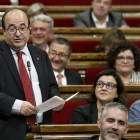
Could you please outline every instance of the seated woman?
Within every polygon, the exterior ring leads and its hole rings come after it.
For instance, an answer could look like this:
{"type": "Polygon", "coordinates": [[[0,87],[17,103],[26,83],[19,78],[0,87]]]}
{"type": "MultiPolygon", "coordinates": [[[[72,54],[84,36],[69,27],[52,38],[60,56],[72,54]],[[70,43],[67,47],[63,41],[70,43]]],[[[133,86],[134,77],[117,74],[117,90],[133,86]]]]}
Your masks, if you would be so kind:
{"type": "Polygon", "coordinates": [[[73,124],[96,124],[97,122],[97,120],[100,116],[102,108],[106,103],[114,102],[118,102],[124,104],[126,107],[127,103],[127,96],[122,82],[120,77],[117,75],[116,71],[112,69],[108,69],[101,72],[97,75],[94,81],[94,87],[93,91],[90,95],[89,99],[88,100],[89,104],[82,106],[77,107],[74,111],[71,118],[70,123],[73,124]]]}
{"type": "Polygon", "coordinates": [[[122,41],[125,41],[126,40],[124,35],[122,31],[116,28],[112,28],[111,30],[107,31],[103,37],[101,42],[99,46],[97,47],[97,51],[95,52],[100,53],[106,53],[106,55],[109,51],[111,46],[114,42],[122,41]]]}
{"type": "Polygon", "coordinates": [[[116,71],[122,80],[124,84],[132,83],[136,83],[140,82],[140,72],[136,72],[138,69],[140,65],[140,55],[139,51],[137,47],[131,43],[126,41],[121,42],[115,43],[114,43],[110,49],[109,53],[108,54],[108,67],[116,70],[116,71]]]}

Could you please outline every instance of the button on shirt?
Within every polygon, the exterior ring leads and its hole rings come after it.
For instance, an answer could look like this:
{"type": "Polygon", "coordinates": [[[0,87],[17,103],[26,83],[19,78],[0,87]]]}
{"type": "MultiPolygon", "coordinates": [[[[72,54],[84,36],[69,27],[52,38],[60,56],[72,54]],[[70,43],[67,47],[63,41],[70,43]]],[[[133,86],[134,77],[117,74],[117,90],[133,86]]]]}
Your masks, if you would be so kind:
{"type": "MultiPolygon", "coordinates": [[[[62,84],[63,85],[67,85],[67,80],[65,74],[65,70],[64,70],[60,73],[62,76],[62,82],[61,80],[62,84]]],[[[54,76],[55,74],[56,81],[58,81],[58,77],[57,76],[59,73],[55,71],[54,72],[54,76]]]]}
{"type": "MultiPolygon", "coordinates": [[[[36,106],[37,106],[42,103],[42,99],[41,90],[39,86],[39,81],[37,73],[31,57],[30,53],[28,49],[27,44],[26,44],[24,48],[21,50],[19,50],[23,52],[22,57],[23,61],[27,71],[27,72],[29,76],[29,72],[27,66],[27,61],[30,61],[31,67],[31,74],[33,89],[35,96],[36,102],[36,106]]],[[[18,99],[17,98],[12,108],[11,113],[14,114],[20,115],[20,111],[21,107],[23,101],[18,99]]],[[[15,60],[18,71],[20,74],[19,70],[18,61],[18,57],[15,51],[11,49],[11,51],[15,60]]],[[[37,116],[37,122],[40,123],[41,123],[43,119],[43,115],[42,113],[38,113],[37,116]]]]}
{"type": "Polygon", "coordinates": [[[107,27],[107,23],[109,19],[109,18],[108,14],[107,16],[104,23],[102,25],[94,15],[92,12],[91,15],[95,24],[96,28],[106,28],[107,27]]]}

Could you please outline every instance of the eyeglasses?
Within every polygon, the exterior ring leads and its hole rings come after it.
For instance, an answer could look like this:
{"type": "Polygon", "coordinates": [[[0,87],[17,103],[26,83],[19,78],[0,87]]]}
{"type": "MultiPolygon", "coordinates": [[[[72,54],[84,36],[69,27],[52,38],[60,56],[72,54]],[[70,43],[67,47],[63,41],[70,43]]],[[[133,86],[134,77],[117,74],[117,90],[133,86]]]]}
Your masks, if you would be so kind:
{"type": "Polygon", "coordinates": [[[9,26],[8,29],[4,28],[7,30],[8,30],[9,34],[15,34],[17,31],[18,29],[20,33],[24,33],[27,32],[27,31],[29,27],[26,27],[26,25],[22,25],[18,28],[17,28],[14,26],[9,26]]]}
{"type": "Polygon", "coordinates": [[[102,81],[97,81],[96,86],[96,87],[101,88],[105,87],[103,86],[106,85],[106,88],[110,90],[111,90],[115,87],[117,87],[117,85],[111,82],[105,83],[102,81]]]}
{"type": "Polygon", "coordinates": [[[57,54],[57,52],[53,51],[49,51],[49,54],[51,58],[55,58],[58,54],[59,59],[65,59],[68,55],[65,54],[61,52],[62,53],[57,54]]]}
{"type": "Polygon", "coordinates": [[[125,57],[121,56],[117,56],[117,60],[121,62],[123,62],[126,58],[127,62],[132,62],[134,59],[134,57],[130,56],[125,57]]]}

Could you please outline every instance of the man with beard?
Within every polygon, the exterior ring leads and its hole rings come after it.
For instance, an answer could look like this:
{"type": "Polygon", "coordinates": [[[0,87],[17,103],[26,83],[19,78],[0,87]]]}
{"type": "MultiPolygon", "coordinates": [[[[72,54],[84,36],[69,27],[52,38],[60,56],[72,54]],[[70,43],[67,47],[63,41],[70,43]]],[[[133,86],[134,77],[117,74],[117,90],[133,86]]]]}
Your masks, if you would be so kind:
{"type": "Polygon", "coordinates": [[[100,129],[100,136],[93,136],[87,139],[88,140],[126,140],[126,139],[122,137],[126,134],[129,128],[128,127],[128,109],[127,111],[126,107],[121,104],[116,102],[111,102],[113,103],[106,104],[103,108],[101,114],[100,119],[98,119],[98,126],[100,129]]]}
{"type": "Polygon", "coordinates": [[[32,40],[33,44],[46,51],[47,52],[49,51],[49,47],[47,43],[48,43],[48,42],[52,37],[54,33],[53,30],[54,23],[52,18],[46,15],[41,14],[39,15],[38,15],[34,17],[33,16],[31,27],[31,32],[32,40]]]}
{"type": "Polygon", "coordinates": [[[79,85],[83,84],[83,82],[81,78],[80,74],[72,70],[68,69],[65,68],[67,64],[68,63],[70,62],[72,50],[71,49],[71,45],[67,39],[63,38],[57,38],[55,39],[51,42],[49,52],[48,54],[53,68],[55,77],[58,84],[61,85],[79,85]]]}

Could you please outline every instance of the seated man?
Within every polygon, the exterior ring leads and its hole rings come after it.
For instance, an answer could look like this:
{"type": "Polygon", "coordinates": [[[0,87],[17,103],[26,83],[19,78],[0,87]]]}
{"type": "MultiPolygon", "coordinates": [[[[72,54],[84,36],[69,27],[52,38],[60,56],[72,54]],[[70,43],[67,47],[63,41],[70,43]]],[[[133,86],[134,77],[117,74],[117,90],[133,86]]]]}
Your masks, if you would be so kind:
{"type": "Polygon", "coordinates": [[[73,71],[65,68],[67,64],[68,63],[70,62],[72,50],[71,49],[71,45],[67,39],[61,38],[57,38],[53,40],[50,45],[49,53],[48,54],[52,65],[52,69],[53,68],[56,79],[56,81],[57,81],[59,85],[79,85],[83,84],[83,82],[79,73],[73,71]]]}
{"type": "Polygon", "coordinates": [[[38,15],[36,16],[32,19],[31,34],[33,44],[46,51],[47,52],[49,51],[49,47],[47,43],[48,43],[48,42],[52,37],[54,33],[53,30],[54,23],[52,18],[46,15],[45,15],[41,14],[43,15],[38,15]]]}
{"type": "Polygon", "coordinates": [[[121,13],[119,12],[110,12],[111,8],[112,0],[93,0],[92,3],[92,8],[89,9],[83,12],[77,14],[74,19],[74,27],[94,27],[98,28],[115,27],[119,27],[128,28],[128,26],[125,21],[124,21],[121,13]]]}
{"type": "Polygon", "coordinates": [[[138,101],[134,102],[131,106],[129,110],[129,123],[140,123],[140,98],[138,101]]]}
{"type": "Polygon", "coordinates": [[[93,136],[87,139],[88,140],[127,140],[123,138],[124,134],[126,134],[129,128],[128,127],[128,109],[127,111],[126,107],[119,103],[115,102],[111,102],[111,103],[105,105],[102,109],[101,115],[99,120],[98,118],[98,126],[100,129],[100,136],[93,136]]]}

